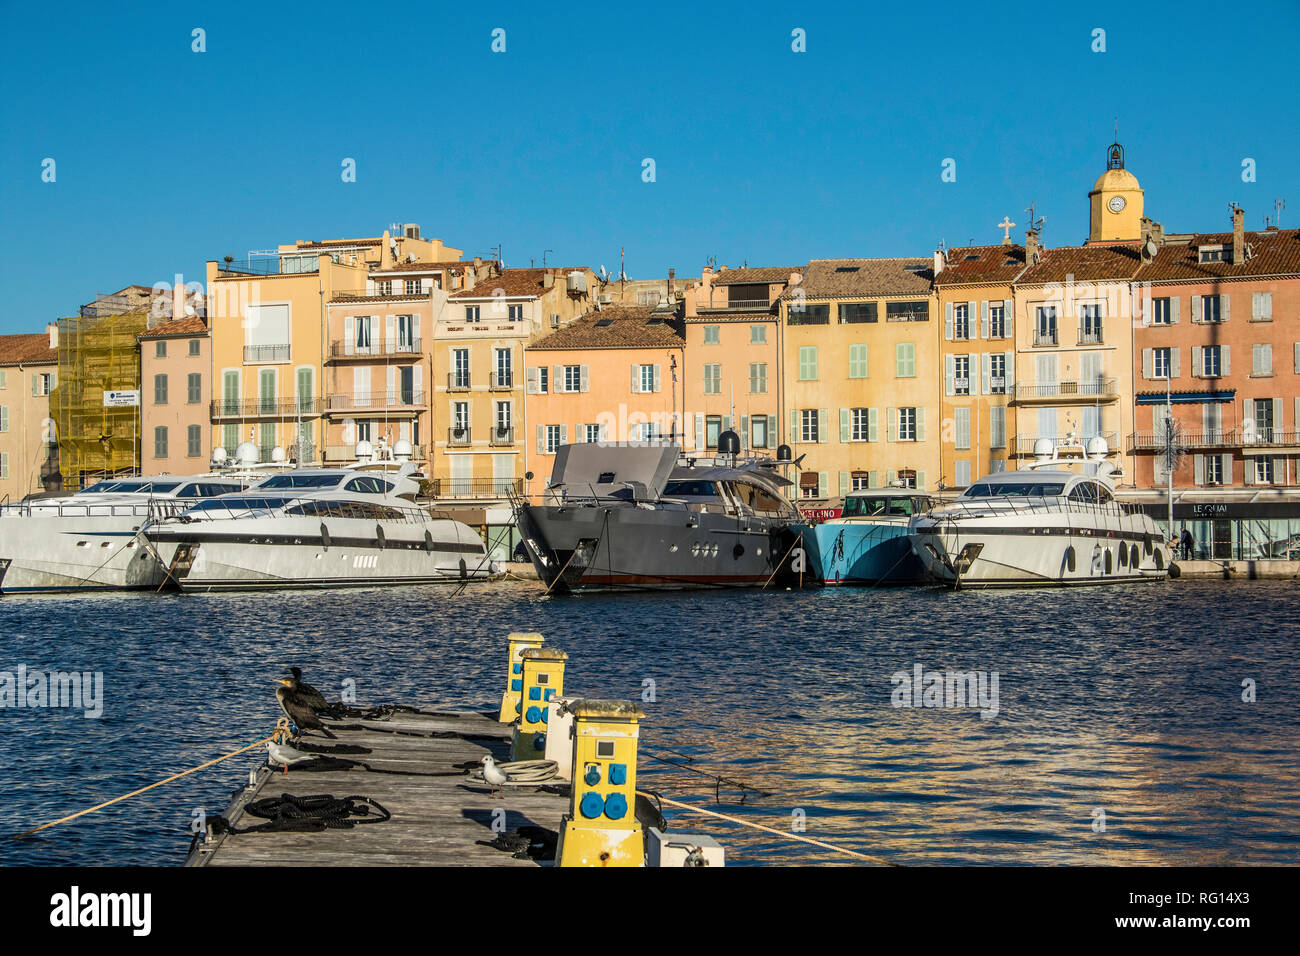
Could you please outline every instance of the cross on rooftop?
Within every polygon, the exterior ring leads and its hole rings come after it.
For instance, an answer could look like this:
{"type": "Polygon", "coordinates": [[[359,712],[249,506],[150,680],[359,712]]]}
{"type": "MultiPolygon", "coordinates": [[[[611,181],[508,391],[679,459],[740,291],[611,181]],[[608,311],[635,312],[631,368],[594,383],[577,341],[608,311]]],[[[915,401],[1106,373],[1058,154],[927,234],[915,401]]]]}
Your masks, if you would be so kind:
{"type": "Polygon", "coordinates": [[[1010,229],[1014,227],[1017,224],[1009,220],[1009,217],[1004,215],[1003,221],[997,224],[997,228],[1004,228],[1004,237],[1003,242],[1006,243],[1010,241],[1010,229]]]}

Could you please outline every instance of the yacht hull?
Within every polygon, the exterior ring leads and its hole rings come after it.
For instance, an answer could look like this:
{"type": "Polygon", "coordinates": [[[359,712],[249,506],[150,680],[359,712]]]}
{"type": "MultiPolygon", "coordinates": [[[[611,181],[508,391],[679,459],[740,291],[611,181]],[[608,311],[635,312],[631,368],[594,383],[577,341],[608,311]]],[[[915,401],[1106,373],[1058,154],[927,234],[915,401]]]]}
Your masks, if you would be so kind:
{"type": "Polygon", "coordinates": [[[54,515],[25,514],[0,516],[0,593],[66,592],[88,590],[156,589],[164,579],[164,569],[137,531],[145,518],[134,516],[95,516],[78,520],[54,515]]]}
{"type": "Polygon", "coordinates": [[[925,566],[913,550],[907,523],[841,521],[823,524],[815,528],[820,574],[825,585],[914,585],[926,583],[930,578],[925,566]]]}
{"type": "Polygon", "coordinates": [[[249,518],[179,525],[172,523],[145,531],[160,557],[168,583],[188,592],[256,589],[369,587],[491,579],[500,575],[500,568],[489,559],[473,530],[452,521],[382,525],[360,519],[276,519],[272,530],[267,522],[249,518]]]}
{"type": "Polygon", "coordinates": [[[785,520],[633,506],[523,504],[516,513],[520,532],[542,581],[552,593],[622,590],[663,590],[781,586],[799,582],[802,567],[806,584],[815,580],[806,556],[795,553],[802,535],[812,536],[806,527],[785,520]]]}
{"type": "Polygon", "coordinates": [[[912,545],[914,553],[938,582],[956,588],[1075,586],[1147,582],[1168,577],[1170,555],[1158,527],[1148,518],[1138,515],[1105,518],[1076,514],[1041,514],[1032,526],[1011,523],[1004,517],[946,519],[927,515],[912,521],[912,545]]]}

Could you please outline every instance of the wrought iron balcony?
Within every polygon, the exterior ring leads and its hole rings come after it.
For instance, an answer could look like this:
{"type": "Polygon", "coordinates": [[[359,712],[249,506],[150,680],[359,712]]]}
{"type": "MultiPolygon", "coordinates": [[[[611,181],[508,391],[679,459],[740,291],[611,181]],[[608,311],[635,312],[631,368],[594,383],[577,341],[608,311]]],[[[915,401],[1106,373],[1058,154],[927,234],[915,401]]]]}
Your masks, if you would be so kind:
{"type": "Polygon", "coordinates": [[[371,357],[380,357],[408,355],[418,355],[421,351],[421,339],[416,338],[404,340],[391,340],[383,339],[362,345],[350,340],[335,340],[330,343],[330,359],[363,359],[371,357]]]}
{"type": "MultiPolygon", "coordinates": [[[[1196,431],[1180,431],[1179,442],[1183,448],[1191,450],[1208,449],[1237,448],[1243,445],[1241,434],[1236,428],[1224,430],[1196,431]]],[[[1146,451],[1156,452],[1164,449],[1164,435],[1154,432],[1139,432],[1128,435],[1128,452],[1146,451]]]]}
{"type": "Polygon", "coordinates": [[[461,426],[453,426],[448,427],[448,444],[454,446],[467,446],[471,444],[471,431],[469,425],[461,426]]]}
{"type": "Polygon", "coordinates": [[[1013,402],[1049,401],[1068,402],[1072,401],[1097,402],[1109,402],[1117,399],[1118,395],[1115,378],[1080,382],[1076,381],[1065,381],[1041,384],[1017,384],[1013,386],[1013,402]]]}
{"type": "Polygon", "coordinates": [[[447,383],[447,387],[449,391],[469,391],[471,386],[471,377],[468,371],[457,372],[457,371],[448,372],[447,383]]]}
{"type": "Polygon", "coordinates": [[[243,355],[245,364],[280,363],[288,363],[291,359],[291,347],[287,343],[277,345],[253,345],[244,347],[243,355]]]}
{"type": "Polygon", "coordinates": [[[424,405],[426,400],[423,391],[409,389],[395,388],[391,390],[366,393],[336,393],[328,396],[327,411],[334,412],[358,409],[401,408],[424,405]]]}
{"type": "Polygon", "coordinates": [[[514,379],[512,370],[507,372],[494,372],[490,374],[489,385],[489,390],[511,390],[514,386],[514,379]]]}
{"type": "Polygon", "coordinates": [[[489,438],[489,444],[496,446],[506,446],[513,445],[515,440],[514,430],[512,426],[502,427],[498,426],[494,426],[490,429],[489,438]]]}
{"type": "Polygon", "coordinates": [[[210,402],[210,413],[213,420],[221,419],[270,417],[281,418],[293,418],[301,416],[313,416],[320,413],[320,401],[315,398],[268,398],[248,400],[221,399],[210,402]]]}
{"type": "Polygon", "coordinates": [[[437,478],[430,483],[430,495],[435,498],[476,498],[480,499],[505,498],[512,494],[523,494],[523,479],[515,478],[437,478]]]}

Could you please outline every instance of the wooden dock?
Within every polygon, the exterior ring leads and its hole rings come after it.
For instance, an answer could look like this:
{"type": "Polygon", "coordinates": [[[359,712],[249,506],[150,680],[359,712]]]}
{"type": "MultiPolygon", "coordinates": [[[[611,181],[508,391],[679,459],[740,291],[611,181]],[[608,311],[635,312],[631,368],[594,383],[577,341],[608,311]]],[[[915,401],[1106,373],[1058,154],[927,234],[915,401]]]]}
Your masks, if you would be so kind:
{"type": "Polygon", "coordinates": [[[375,800],[391,813],[391,820],[317,832],[261,832],[217,834],[192,850],[186,866],[539,866],[533,859],[516,859],[511,853],[486,845],[502,830],[531,825],[556,832],[569,805],[568,784],[557,780],[548,787],[514,786],[505,788],[505,799],[489,796],[487,786],[456,766],[476,761],[489,752],[498,762],[509,761],[510,727],[481,714],[433,715],[398,713],[385,720],[326,721],[336,740],[312,733],[302,741],[320,749],[323,757],[369,764],[318,771],[291,768],[287,776],[266,766],[257,771],[255,781],[237,796],[224,815],[236,829],[267,822],[243,811],[248,802],[288,794],[296,796],[331,794],[338,798],[359,795],[375,800]]]}

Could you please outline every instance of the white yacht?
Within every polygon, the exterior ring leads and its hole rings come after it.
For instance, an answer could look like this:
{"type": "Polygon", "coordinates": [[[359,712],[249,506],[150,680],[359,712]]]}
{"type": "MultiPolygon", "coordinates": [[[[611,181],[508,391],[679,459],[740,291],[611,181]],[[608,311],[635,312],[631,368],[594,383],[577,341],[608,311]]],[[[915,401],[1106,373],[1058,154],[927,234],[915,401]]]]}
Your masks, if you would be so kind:
{"type": "Polygon", "coordinates": [[[389,585],[492,578],[501,573],[501,567],[488,558],[481,536],[467,525],[416,506],[414,499],[419,487],[413,464],[406,462],[398,468],[379,471],[351,467],[296,469],[273,475],[244,492],[200,502],[188,510],[150,523],[143,532],[164,566],[168,580],[185,591],[294,587],[311,588],[389,585]]]}
{"type": "Polygon", "coordinates": [[[1024,470],[991,474],[974,483],[957,499],[911,519],[912,548],[930,573],[941,582],[955,588],[1053,586],[1126,583],[1167,577],[1171,555],[1161,527],[1140,509],[1123,505],[1114,499],[1116,468],[1105,459],[1104,441],[1095,438],[1089,450],[1096,475],[1081,474],[1065,469],[1050,447],[1036,448],[1038,461],[1024,470]]]}
{"type": "Polygon", "coordinates": [[[138,533],[151,517],[180,512],[201,500],[238,491],[247,483],[231,476],[159,476],[106,479],[73,494],[34,498],[0,507],[0,593],[49,592],[101,589],[156,588],[164,581],[164,569],[138,533]]]}

